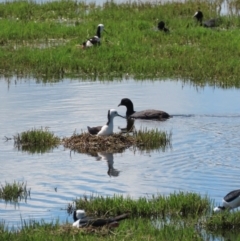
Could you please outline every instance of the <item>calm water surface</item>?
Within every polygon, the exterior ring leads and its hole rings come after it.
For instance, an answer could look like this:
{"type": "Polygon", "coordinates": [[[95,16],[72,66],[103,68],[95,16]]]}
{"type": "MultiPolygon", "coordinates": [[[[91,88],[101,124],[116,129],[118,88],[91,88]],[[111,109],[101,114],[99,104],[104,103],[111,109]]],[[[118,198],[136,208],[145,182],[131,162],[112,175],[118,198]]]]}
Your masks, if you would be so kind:
{"type": "MultiPolygon", "coordinates": [[[[240,89],[220,89],[212,87],[198,88],[179,81],[149,81],[139,82],[132,80],[128,80],[109,82],[92,82],[67,79],[59,83],[49,84],[38,83],[34,80],[24,79],[17,81],[13,78],[8,81],[0,78],[0,171],[0,185],[6,182],[21,181],[27,182],[27,187],[31,189],[31,199],[16,206],[0,200],[0,216],[8,225],[17,227],[21,225],[21,219],[43,219],[47,221],[55,220],[59,218],[61,222],[72,221],[64,209],[77,197],[84,195],[98,194],[103,196],[117,194],[129,195],[135,198],[158,193],[167,195],[176,191],[189,191],[207,195],[218,203],[229,190],[240,188],[239,174],[240,168],[239,136],[240,122],[240,89]],[[85,154],[73,153],[61,146],[47,153],[41,154],[33,154],[15,149],[13,140],[5,142],[4,136],[11,137],[17,133],[34,128],[47,127],[59,137],[70,136],[76,131],[86,130],[87,125],[93,126],[106,123],[107,109],[116,108],[120,114],[125,114],[125,107],[117,107],[123,97],[132,98],[136,110],[142,110],[148,108],[162,109],[175,117],[164,122],[150,121],[135,121],[136,128],[147,127],[172,132],[172,148],[165,151],[158,151],[147,153],[134,152],[130,149],[124,152],[111,155],[109,162],[85,154]],[[108,175],[109,165],[112,171],[112,176],[108,175]]],[[[119,132],[118,126],[124,127],[126,123],[123,118],[115,118],[114,132],[119,132]]]]}

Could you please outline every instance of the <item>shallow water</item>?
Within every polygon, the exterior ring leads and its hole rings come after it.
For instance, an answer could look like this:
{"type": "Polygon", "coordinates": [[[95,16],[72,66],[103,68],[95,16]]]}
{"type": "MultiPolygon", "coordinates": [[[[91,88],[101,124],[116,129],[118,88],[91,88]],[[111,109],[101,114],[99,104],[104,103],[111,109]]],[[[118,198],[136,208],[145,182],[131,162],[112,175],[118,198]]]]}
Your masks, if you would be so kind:
{"type": "MultiPolygon", "coordinates": [[[[59,219],[63,222],[72,220],[64,209],[77,197],[84,195],[98,194],[103,196],[117,194],[129,195],[135,198],[159,193],[167,195],[176,191],[189,191],[207,195],[218,204],[224,195],[231,190],[239,188],[240,155],[239,150],[240,140],[239,136],[240,118],[240,89],[220,89],[212,87],[198,88],[178,81],[139,81],[129,80],[108,82],[67,80],[52,84],[38,83],[34,80],[25,79],[17,80],[13,79],[0,79],[0,162],[1,168],[0,185],[6,182],[21,181],[27,182],[27,188],[31,188],[31,198],[17,206],[0,201],[0,217],[10,226],[21,227],[21,219],[27,220],[33,218],[48,221],[59,219]],[[159,151],[141,153],[130,149],[122,153],[113,154],[112,159],[108,162],[86,154],[73,153],[61,146],[47,153],[41,154],[32,154],[25,151],[18,151],[14,146],[13,140],[5,141],[5,136],[10,138],[17,133],[34,128],[47,127],[59,137],[70,136],[75,132],[86,131],[86,125],[92,126],[106,123],[107,109],[116,108],[120,114],[125,114],[125,107],[117,107],[123,97],[132,98],[136,110],[142,110],[148,108],[160,109],[169,112],[174,117],[164,122],[150,121],[135,121],[135,127],[157,128],[172,133],[172,148],[168,148],[165,152],[159,151]],[[112,175],[108,175],[109,164],[112,175]]],[[[114,132],[119,131],[118,127],[126,126],[125,120],[121,118],[114,118],[114,132]]]]}

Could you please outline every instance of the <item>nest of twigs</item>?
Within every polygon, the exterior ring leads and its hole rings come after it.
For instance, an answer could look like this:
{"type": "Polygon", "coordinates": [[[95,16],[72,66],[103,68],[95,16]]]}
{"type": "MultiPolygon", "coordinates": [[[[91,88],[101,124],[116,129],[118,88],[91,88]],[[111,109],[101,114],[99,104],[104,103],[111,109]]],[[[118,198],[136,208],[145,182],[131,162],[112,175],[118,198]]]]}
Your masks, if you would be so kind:
{"type": "Polygon", "coordinates": [[[92,135],[88,133],[83,133],[81,134],[75,134],[69,138],[65,138],[63,139],[64,147],[70,148],[71,150],[76,151],[82,153],[86,153],[107,152],[113,153],[117,152],[121,152],[130,147],[131,146],[136,144],[136,141],[134,137],[129,135],[119,134],[115,134],[108,136],[98,136],[92,135]]]}

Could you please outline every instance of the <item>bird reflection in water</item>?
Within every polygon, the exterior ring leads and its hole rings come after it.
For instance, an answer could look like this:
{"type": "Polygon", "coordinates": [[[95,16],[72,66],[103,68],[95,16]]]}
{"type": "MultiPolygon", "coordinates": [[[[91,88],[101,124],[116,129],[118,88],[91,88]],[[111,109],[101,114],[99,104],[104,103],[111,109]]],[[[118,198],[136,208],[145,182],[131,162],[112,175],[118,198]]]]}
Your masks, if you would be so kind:
{"type": "Polygon", "coordinates": [[[134,124],[135,120],[131,118],[128,118],[127,120],[127,124],[125,128],[117,127],[120,129],[122,133],[130,133],[134,131],[134,124]]]}
{"type": "Polygon", "coordinates": [[[113,157],[113,153],[98,152],[97,154],[98,156],[96,158],[97,161],[103,161],[103,160],[107,161],[108,167],[108,172],[107,172],[110,177],[112,176],[115,177],[119,176],[120,171],[119,171],[113,167],[113,162],[114,164],[113,157]]]}

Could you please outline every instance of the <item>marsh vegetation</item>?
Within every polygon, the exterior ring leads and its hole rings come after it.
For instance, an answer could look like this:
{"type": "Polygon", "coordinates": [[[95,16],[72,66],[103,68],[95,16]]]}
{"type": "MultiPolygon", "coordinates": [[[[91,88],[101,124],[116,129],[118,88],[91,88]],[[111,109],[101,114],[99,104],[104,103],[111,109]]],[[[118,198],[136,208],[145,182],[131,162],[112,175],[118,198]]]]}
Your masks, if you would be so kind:
{"type": "Polygon", "coordinates": [[[5,184],[1,184],[0,191],[0,199],[2,199],[6,202],[10,202],[17,203],[22,200],[24,200],[26,201],[29,196],[30,198],[30,189],[27,189],[27,184],[24,182],[19,182],[13,181],[15,182],[11,183],[6,182],[5,184]]]}
{"type": "Polygon", "coordinates": [[[57,146],[60,142],[60,138],[55,136],[54,133],[50,132],[47,128],[43,128],[37,129],[38,128],[33,128],[33,129],[19,133],[14,136],[14,144],[17,149],[24,151],[28,151],[32,153],[42,153],[50,150],[57,146]]]}
{"type": "MultiPolygon", "coordinates": [[[[105,2],[102,6],[67,0],[38,4],[31,1],[14,1],[0,4],[1,19],[0,24],[1,29],[0,36],[1,45],[0,68],[2,74],[33,75],[38,78],[48,79],[55,78],[61,78],[68,76],[80,76],[84,78],[91,78],[110,79],[116,77],[131,76],[137,79],[174,78],[180,78],[193,81],[198,84],[204,85],[206,83],[223,87],[239,87],[238,77],[239,73],[239,47],[238,40],[240,36],[238,15],[219,16],[219,2],[200,1],[170,2],[163,3],[137,2],[118,3],[111,1],[105,2]],[[101,47],[89,49],[85,51],[78,47],[87,38],[95,34],[96,28],[99,23],[103,23],[108,33],[103,34],[101,47]],[[206,19],[218,17],[220,23],[218,27],[211,29],[199,26],[193,18],[194,14],[199,7],[202,11],[206,19]],[[168,35],[157,30],[157,24],[160,20],[164,20],[171,31],[168,35]]],[[[231,2],[231,6],[238,7],[231,2]]]]}

